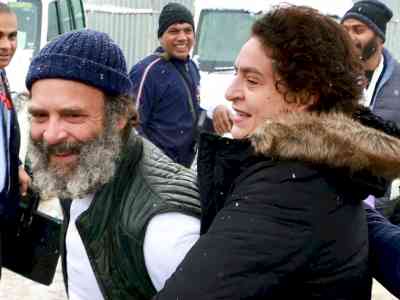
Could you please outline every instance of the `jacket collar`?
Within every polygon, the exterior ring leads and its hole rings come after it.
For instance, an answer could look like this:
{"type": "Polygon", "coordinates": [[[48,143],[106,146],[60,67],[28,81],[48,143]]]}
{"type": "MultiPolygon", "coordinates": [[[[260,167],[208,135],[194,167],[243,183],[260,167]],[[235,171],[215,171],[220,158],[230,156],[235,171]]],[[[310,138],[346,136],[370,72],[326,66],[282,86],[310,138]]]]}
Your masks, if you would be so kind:
{"type": "Polygon", "coordinates": [[[299,160],[328,167],[348,170],[352,174],[361,172],[391,180],[400,176],[400,140],[375,129],[367,127],[340,113],[319,114],[301,113],[283,115],[275,120],[267,121],[249,138],[256,153],[279,159],[299,160]]]}
{"type": "Polygon", "coordinates": [[[184,60],[183,60],[173,57],[167,53],[163,47],[159,46],[154,52],[154,54],[159,56],[168,61],[169,61],[180,64],[185,64],[189,62],[190,60],[190,56],[186,56],[188,57],[184,60]]]}

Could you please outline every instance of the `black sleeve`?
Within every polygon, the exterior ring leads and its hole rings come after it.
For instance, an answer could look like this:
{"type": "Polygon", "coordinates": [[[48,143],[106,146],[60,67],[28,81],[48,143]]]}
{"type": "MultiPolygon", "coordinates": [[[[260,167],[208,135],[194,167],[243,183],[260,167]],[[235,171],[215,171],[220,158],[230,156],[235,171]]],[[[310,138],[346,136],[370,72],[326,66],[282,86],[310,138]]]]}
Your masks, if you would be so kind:
{"type": "Polygon", "coordinates": [[[370,256],[370,263],[372,271],[372,275],[388,290],[397,297],[400,298],[400,227],[392,224],[376,211],[371,208],[366,207],[369,234],[370,256]]]}
{"type": "Polygon", "coordinates": [[[216,216],[208,232],[204,234],[189,252],[175,273],[167,282],[163,290],[154,299],[188,299],[192,300],[201,299],[265,299],[278,289],[282,289],[289,274],[295,271],[306,263],[315,246],[312,240],[313,233],[312,216],[312,195],[303,189],[307,185],[286,183],[274,184],[244,179],[232,194],[225,205],[216,216]]]}

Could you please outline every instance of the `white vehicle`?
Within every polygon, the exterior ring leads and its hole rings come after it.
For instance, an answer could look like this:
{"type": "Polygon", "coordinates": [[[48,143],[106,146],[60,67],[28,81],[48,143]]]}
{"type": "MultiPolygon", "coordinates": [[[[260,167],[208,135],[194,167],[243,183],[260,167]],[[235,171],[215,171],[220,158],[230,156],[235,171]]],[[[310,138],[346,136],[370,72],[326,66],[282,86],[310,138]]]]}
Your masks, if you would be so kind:
{"type": "Polygon", "coordinates": [[[216,105],[223,104],[230,108],[230,103],[226,100],[224,95],[226,90],[233,78],[234,74],[234,61],[241,47],[249,37],[250,33],[250,28],[255,19],[263,13],[269,10],[273,6],[282,2],[298,5],[307,5],[315,8],[326,14],[338,19],[353,5],[352,0],[337,0],[333,1],[309,0],[220,0],[197,0],[195,3],[195,20],[197,29],[196,34],[197,43],[193,51],[194,60],[198,63],[201,75],[200,91],[201,95],[201,106],[206,109],[209,117],[211,117],[216,105]]]}

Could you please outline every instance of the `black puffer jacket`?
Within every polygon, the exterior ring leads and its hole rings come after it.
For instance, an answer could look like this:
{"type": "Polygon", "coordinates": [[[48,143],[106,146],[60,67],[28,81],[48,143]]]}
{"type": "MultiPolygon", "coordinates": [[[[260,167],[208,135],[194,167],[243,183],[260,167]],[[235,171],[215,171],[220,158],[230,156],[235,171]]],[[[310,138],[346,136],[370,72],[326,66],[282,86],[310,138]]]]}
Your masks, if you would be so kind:
{"type": "Polygon", "coordinates": [[[247,141],[234,141],[207,135],[202,137],[198,166],[201,197],[203,209],[201,237],[156,299],[200,299],[204,300],[219,299],[370,299],[371,281],[368,269],[368,243],[366,219],[361,202],[369,194],[378,195],[383,192],[380,183],[374,181],[370,175],[392,178],[400,173],[399,158],[400,142],[372,129],[368,129],[340,115],[318,116],[300,114],[287,116],[283,119],[267,123],[252,138],[252,145],[247,141]]]}
{"type": "MultiPolygon", "coordinates": [[[[9,222],[13,223],[20,198],[18,172],[20,162],[18,157],[20,146],[20,135],[18,121],[16,112],[13,106],[6,75],[4,70],[0,68],[0,129],[5,132],[0,132],[5,140],[5,144],[1,144],[0,147],[7,147],[0,150],[0,151],[4,152],[5,157],[8,157],[9,167],[5,174],[7,175],[4,189],[1,189],[3,184],[0,184],[0,224],[4,222],[4,227],[9,222]],[[10,137],[7,140],[7,129],[10,133],[10,137]],[[7,127],[11,125],[11,129],[7,127]]],[[[1,162],[0,168],[6,169],[6,167],[1,160],[1,162]]]]}

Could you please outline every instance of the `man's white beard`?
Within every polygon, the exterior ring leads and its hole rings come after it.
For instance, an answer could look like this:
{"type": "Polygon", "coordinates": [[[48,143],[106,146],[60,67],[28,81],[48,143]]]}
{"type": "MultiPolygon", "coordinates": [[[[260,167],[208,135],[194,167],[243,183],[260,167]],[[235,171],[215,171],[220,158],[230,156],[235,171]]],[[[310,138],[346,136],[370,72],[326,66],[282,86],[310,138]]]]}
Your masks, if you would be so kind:
{"type": "Polygon", "coordinates": [[[56,146],[50,146],[42,142],[35,142],[30,137],[30,146],[27,154],[31,164],[33,176],[33,187],[38,190],[41,194],[42,199],[48,199],[53,197],[64,198],[79,198],[96,191],[112,179],[115,173],[122,144],[122,138],[120,134],[111,130],[112,125],[106,126],[105,132],[94,140],[80,145],[64,143],[56,146]],[[64,148],[69,146],[76,147],[79,157],[78,165],[66,175],[61,171],[49,165],[49,151],[57,151],[58,147],[64,148]]]}

